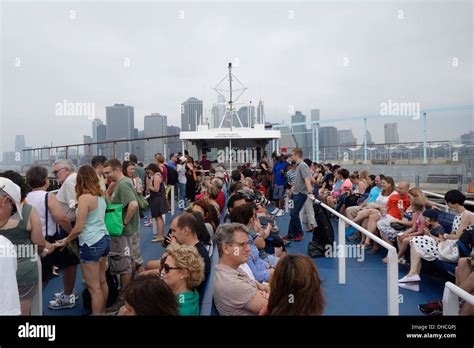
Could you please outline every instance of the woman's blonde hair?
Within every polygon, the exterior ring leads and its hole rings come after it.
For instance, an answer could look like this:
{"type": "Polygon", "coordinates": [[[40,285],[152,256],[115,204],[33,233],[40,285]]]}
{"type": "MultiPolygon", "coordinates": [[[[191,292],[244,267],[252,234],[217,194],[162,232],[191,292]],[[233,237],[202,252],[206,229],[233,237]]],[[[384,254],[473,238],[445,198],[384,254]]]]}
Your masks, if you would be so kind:
{"type": "Polygon", "coordinates": [[[197,250],[194,246],[180,245],[176,243],[172,243],[166,248],[167,257],[173,257],[176,263],[176,267],[188,270],[189,274],[185,279],[186,285],[189,289],[193,289],[200,285],[204,280],[204,262],[197,250]]]}
{"type": "Polygon", "coordinates": [[[411,199],[411,205],[416,200],[418,203],[424,205],[422,206],[426,206],[428,200],[424,193],[423,193],[421,189],[417,188],[410,188],[408,192],[409,195],[413,197],[413,199],[411,199]]]}

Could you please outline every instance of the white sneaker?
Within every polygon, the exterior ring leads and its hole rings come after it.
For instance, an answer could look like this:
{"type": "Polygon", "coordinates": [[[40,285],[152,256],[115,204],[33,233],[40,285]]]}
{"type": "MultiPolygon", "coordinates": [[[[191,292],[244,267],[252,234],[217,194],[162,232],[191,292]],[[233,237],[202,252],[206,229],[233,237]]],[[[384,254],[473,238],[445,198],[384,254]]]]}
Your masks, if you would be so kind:
{"type": "Polygon", "coordinates": [[[407,283],[400,283],[398,284],[400,288],[406,289],[412,291],[418,292],[420,291],[420,287],[418,282],[411,282],[407,283]]]}
{"type": "Polygon", "coordinates": [[[278,217],[284,216],[285,214],[284,210],[280,209],[279,210],[276,214],[275,216],[278,217]]]}
{"type": "Polygon", "coordinates": [[[75,298],[72,294],[68,296],[63,294],[63,295],[58,298],[54,300],[50,301],[48,307],[51,309],[63,309],[72,308],[76,306],[76,303],[75,298]]]}
{"type": "MultiPolygon", "coordinates": [[[[64,291],[60,291],[62,292],[54,293],[53,299],[55,300],[62,296],[64,293],[64,291]]],[[[79,294],[76,289],[75,290],[74,288],[72,293],[74,294],[76,302],[78,299],[79,301],[79,294]]],[[[51,300],[50,302],[52,302],[51,300]]]]}
{"type": "Polygon", "coordinates": [[[412,276],[405,276],[397,281],[400,283],[421,282],[421,279],[419,275],[414,275],[412,276]]]}
{"type": "Polygon", "coordinates": [[[278,213],[280,209],[278,207],[274,209],[274,210],[269,214],[274,215],[278,213]]]}

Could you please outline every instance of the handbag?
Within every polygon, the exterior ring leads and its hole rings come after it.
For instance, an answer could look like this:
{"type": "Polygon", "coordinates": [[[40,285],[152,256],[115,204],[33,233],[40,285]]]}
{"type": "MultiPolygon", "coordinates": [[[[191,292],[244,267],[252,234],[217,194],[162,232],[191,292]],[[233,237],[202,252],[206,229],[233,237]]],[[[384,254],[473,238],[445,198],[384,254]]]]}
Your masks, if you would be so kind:
{"type": "Polygon", "coordinates": [[[438,245],[438,252],[439,256],[442,261],[455,262],[457,262],[459,258],[459,255],[458,240],[447,240],[445,241],[441,241],[438,245]]]}
{"type": "Polygon", "coordinates": [[[403,231],[407,229],[408,227],[400,223],[396,222],[392,222],[391,224],[390,222],[390,227],[397,231],[403,231]]]}
{"type": "Polygon", "coordinates": [[[110,236],[121,236],[123,232],[124,227],[122,218],[123,204],[115,204],[107,203],[105,215],[105,224],[110,236]]]}

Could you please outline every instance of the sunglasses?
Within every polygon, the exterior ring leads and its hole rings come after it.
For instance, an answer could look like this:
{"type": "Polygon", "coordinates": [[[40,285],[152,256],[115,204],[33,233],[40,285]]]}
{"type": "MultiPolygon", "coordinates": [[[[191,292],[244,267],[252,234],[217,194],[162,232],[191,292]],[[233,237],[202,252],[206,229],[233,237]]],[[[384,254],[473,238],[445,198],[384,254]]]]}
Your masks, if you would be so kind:
{"type": "Polygon", "coordinates": [[[181,267],[172,267],[166,263],[163,263],[162,267],[162,271],[163,271],[167,274],[172,270],[177,269],[181,269],[181,267]]]}

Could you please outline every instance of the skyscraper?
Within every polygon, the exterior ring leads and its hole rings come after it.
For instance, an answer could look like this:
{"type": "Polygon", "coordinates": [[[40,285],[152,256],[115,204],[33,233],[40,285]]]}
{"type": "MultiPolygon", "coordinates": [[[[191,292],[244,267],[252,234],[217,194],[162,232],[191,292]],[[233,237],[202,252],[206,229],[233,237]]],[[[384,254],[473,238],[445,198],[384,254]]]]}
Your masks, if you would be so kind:
{"type": "MultiPolygon", "coordinates": [[[[238,110],[238,114],[241,121],[243,127],[248,127],[252,128],[254,126],[255,122],[255,107],[251,105],[242,107],[238,110]]],[[[241,127],[237,120],[234,116],[234,121],[233,126],[236,127],[241,127]]]]}
{"type": "MultiPolygon", "coordinates": [[[[144,121],[144,137],[151,137],[162,136],[167,135],[167,116],[161,115],[158,113],[152,113],[151,115],[145,116],[144,121]]],[[[152,162],[155,154],[160,153],[164,154],[164,145],[167,141],[166,137],[159,139],[152,139],[148,141],[148,144],[145,150],[145,162],[152,162]]]]}
{"type": "MultiPolygon", "coordinates": [[[[296,143],[297,147],[298,147],[302,148],[306,156],[308,152],[307,146],[308,148],[307,139],[307,134],[308,132],[305,124],[301,125],[292,126],[292,133],[296,143]]],[[[294,115],[291,116],[291,123],[297,123],[306,122],[306,116],[299,111],[296,111],[294,115]]]]}
{"type": "Polygon", "coordinates": [[[337,128],[332,126],[325,127],[320,127],[319,132],[319,145],[320,149],[323,153],[333,155],[337,152],[338,140],[338,135],[337,128]]]}
{"type": "Polygon", "coordinates": [[[385,123],[384,126],[384,137],[385,143],[393,144],[399,142],[398,128],[398,124],[395,122],[393,123],[385,123]]]}
{"type": "MultiPolygon", "coordinates": [[[[137,157],[139,161],[144,161],[145,157],[145,150],[147,141],[145,140],[138,140],[133,142],[134,146],[133,147],[133,152],[137,157]]],[[[144,136],[144,131],[137,130],[136,138],[143,138],[144,136]]]]}
{"type": "Polygon", "coordinates": [[[257,107],[257,116],[256,123],[259,124],[264,124],[264,105],[262,100],[260,100],[257,107]]]}
{"type": "Polygon", "coordinates": [[[214,104],[211,109],[211,113],[212,121],[210,129],[211,128],[218,128],[219,126],[220,118],[219,113],[219,109],[217,105],[215,104],[214,104]]]}
{"type": "MultiPolygon", "coordinates": [[[[93,120],[92,125],[92,142],[99,142],[97,134],[98,128],[98,127],[103,124],[102,120],[96,118],[96,119],[93,120]]],[[[98,153],[98,147],[97,145],[93,145],[92,147],[93,149],[92,153],[94,154],[92,155],[97,155],[98,153]]]]}
{"type": "MultiPolygon", "coordinates": [[[[127,106],[123,104],[114,104],[114,106],[106,106],[106,134],[107,140],[131,139],[133,137],[134,121],[134,110],[133,106],[127,106]]],[[[130,142],[123,142],[115,144],[115,158],[122,159],[124,158],[125,153],[133,151],[132,150],[130,142]]],[[[113,158],[113,152],[106,157],[113,158]]]]}
{"type": "Polygon", "coordinates": [[[181,129],[184,131],[197,131],[197,125],[201,123],[201,119],[203,114],[203,101],[196,98],[192,97],[182,103],[181,112],[181,129]]]}
{"type": "Polygon", "coordinates": [[[15,138],[15,152],[21,152],[25,147],[25,136],[23,135],[16,135],[15,138]]]}
{"type": "Polygon", "coordinates": [[[337,131],[338,135],[338,145],[345,146],[353,146],[357,144],[357,140],[354,136],[351,129],[347,129],[349,130],[339,130],[337,131]]]}
{"type": "Polygon", "coordinates": [[[320,110],[318,109],[311,109],[311,121],[319,121],[320,119],[320,110]]]}
{"type": "Polygon", "coordinates": [[[222,119],[224,116],[226,109],[226,99],[224,95],[220,94],[219,93],[217,99],[218,117],[218,122],[214,124],[214,128],[218,128],[222,119]]]}
{"type": "MultiPolygon", "coordinates": [[[[105,125],[101,124],[97,126],[97,131],[96,129],[97,135],[97,142],[102,142],[106,141],[106,132],[107,130],[105,125]]],[[[107,148],[111,147],[105,144],[98,144],[97,147],[97,154],[98,154],[111,157],[109,156],[107,148]]]]}
{"type": "Polygon", "coordinates": [[[167,144],[167,153],[168,157],[171,153],[177,153],[181,151],[182,151],[182,144],[180,140],[179,139],[179,133],[181,130],[179,127],[175,126],[168,126],[167,129],[167,135],[176,135],[175,137],[171,137],[167,138],[166,142],[167,144]]]}

